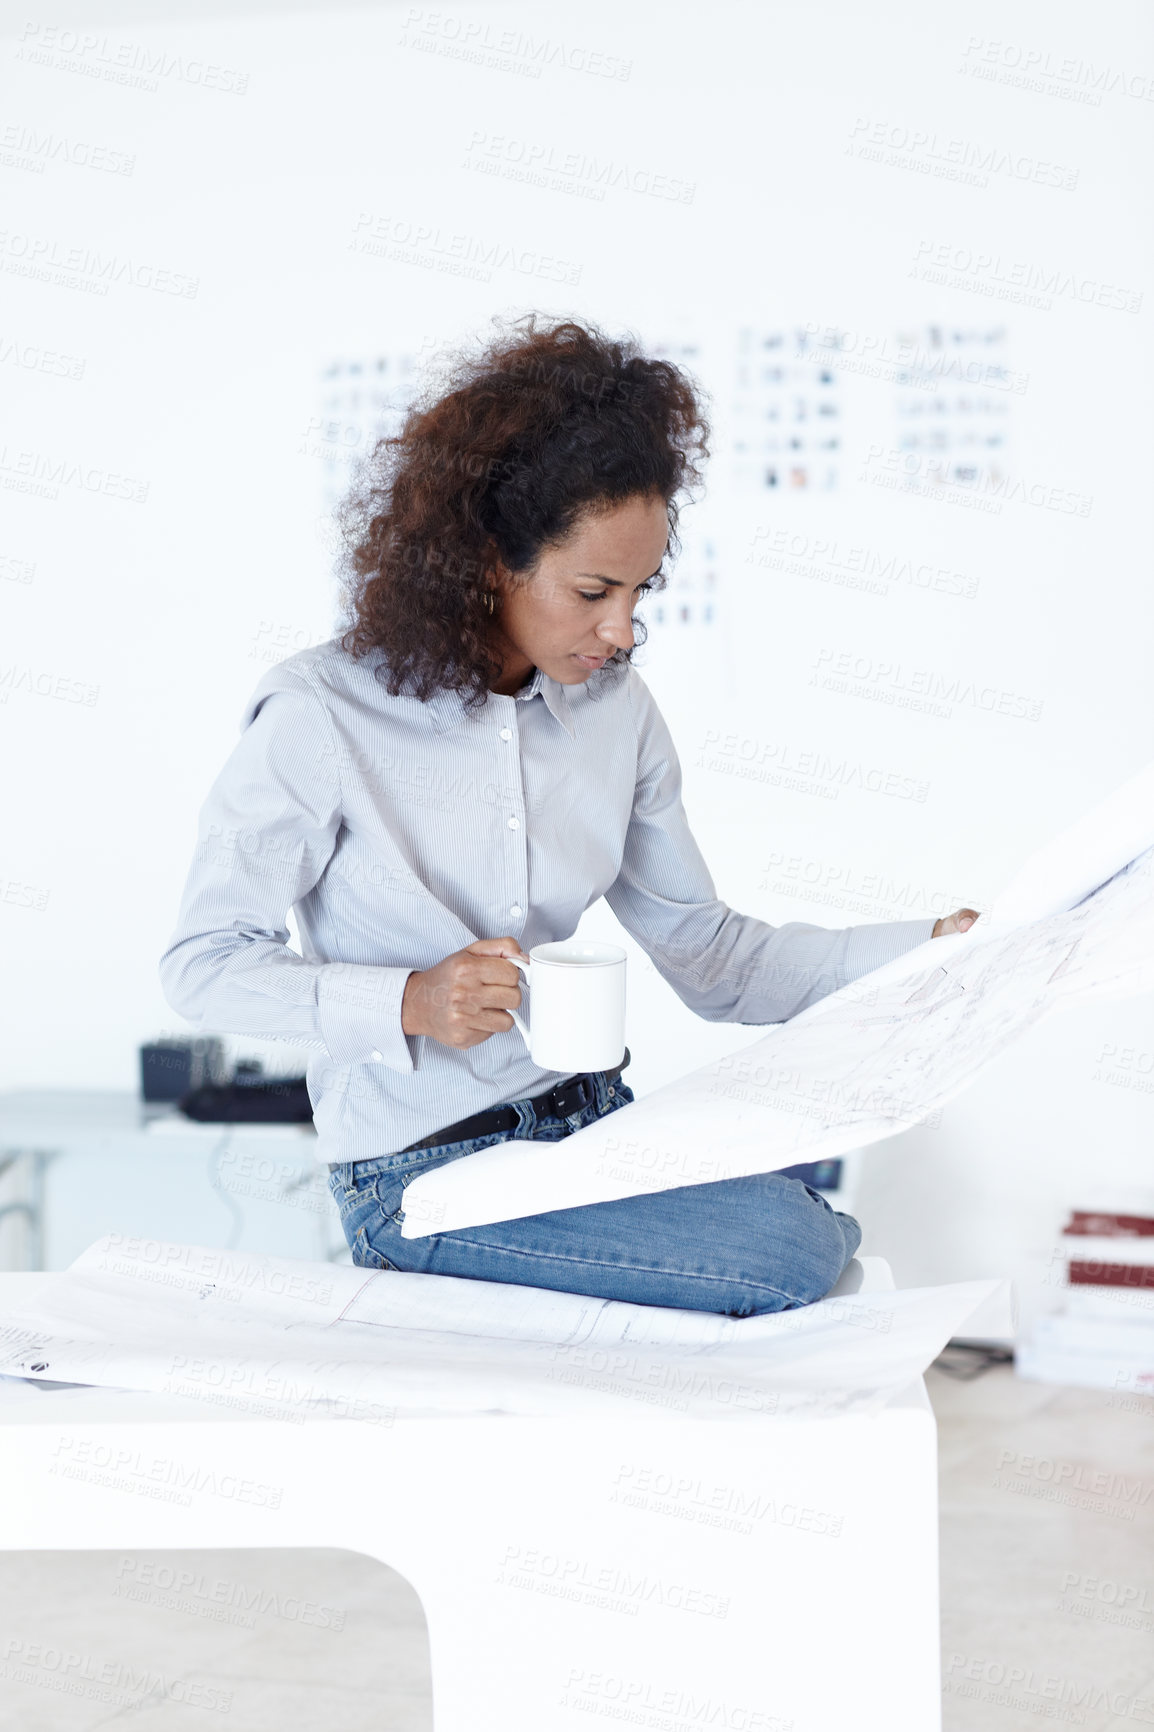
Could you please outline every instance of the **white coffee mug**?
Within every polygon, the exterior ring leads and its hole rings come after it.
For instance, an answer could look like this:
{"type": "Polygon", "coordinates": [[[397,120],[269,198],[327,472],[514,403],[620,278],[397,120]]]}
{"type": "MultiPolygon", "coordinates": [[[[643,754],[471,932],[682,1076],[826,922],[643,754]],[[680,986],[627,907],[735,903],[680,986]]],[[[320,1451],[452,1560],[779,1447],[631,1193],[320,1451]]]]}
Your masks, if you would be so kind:
{"type": "Polygon", "coordinates": [[[514,1011],[509,1011],[536,1065],[568,1073],[609,1069],[620,1062],[625,1052],[626,951],[617,945],[574,939],[539,944],[530,950],[528,964],[511,958],[524,975],[532,994],[531,1027],[514,1011]]]}

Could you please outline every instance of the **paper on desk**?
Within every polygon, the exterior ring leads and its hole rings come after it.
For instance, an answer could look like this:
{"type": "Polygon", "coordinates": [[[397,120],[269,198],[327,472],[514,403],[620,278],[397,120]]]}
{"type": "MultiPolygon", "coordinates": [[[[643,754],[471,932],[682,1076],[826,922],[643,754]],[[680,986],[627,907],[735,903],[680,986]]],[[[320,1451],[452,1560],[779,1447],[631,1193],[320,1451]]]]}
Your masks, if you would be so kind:
{"type": "Polygon", "coordinates": [[[340,1417],[387,1425],[400,1415],[624,1413],[728,1419],[876,1411],[913,1381],[979,1310],[984,1334],[1013,1334],[1009,1283],[989,1279],[910,1291],[854,1291],[785,1313],[740,1319],[445,1276],[383,1272],[108,1235],[0,1323],[0,1374],[198,1396],[227,1417],[340,1417]]]}
{"type": "Polygon", "coordinates": [[[989,912],[966,932],[928,941],[771,1029],[762,1040],[719,1059],[553,1144],[513,1139],[417,1176],[407,1189],[401,1231],[406,1238],[774,1170],[867,1145],[911,1126],[962,1091],[977,1072],[1028,1027],[1057,1008],[1101,997],[1125,997],[1154,988],[1154,770],[1153,763],[1027,861],[989,912]]]}

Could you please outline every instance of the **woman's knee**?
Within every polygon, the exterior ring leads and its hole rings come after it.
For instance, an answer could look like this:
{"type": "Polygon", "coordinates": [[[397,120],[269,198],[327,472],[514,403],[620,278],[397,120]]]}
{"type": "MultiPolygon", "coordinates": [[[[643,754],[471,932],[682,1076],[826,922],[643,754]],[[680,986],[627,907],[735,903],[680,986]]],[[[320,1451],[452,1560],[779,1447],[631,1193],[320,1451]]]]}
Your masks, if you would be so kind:
{"type": "Polygon", "coordinates": [[[851,1215],[837,1211],[837,1218],[841,1223],[846,1246],[846,1262],[855,1255],[860,1246],[862,1238],[862,1229],[860,1223],[851,1215]]]}
{"type": "Polygon", "coordinates": [[[788,1250],[779,1283],[796,1305],[812,1303],[826,1296],[837,1281],[861,1242],[861,1228],[853,1217],[834,1210],[820,1194],[798,1180],[790,1180],[788,1198],[783,1200],[788,1250]]]}
{"type": "Polygon", "coordinates": [[[838,1280],[860,1243],[862,1230],[856,1220],[831,1208],[824,1198],[814,1197],[812,1211],[807,1217],[796,1270],[796,1295],[798,1303],[811,1303],[826,1296],[838,1280]]]}

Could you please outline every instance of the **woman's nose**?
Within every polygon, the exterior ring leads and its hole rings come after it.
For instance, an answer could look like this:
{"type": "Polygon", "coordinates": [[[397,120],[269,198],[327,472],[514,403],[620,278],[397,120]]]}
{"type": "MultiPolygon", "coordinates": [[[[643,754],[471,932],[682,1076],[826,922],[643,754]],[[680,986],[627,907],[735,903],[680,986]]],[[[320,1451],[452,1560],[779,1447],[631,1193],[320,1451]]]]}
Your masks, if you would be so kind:
{"type": "Polygon", "coordinates": [[[611,619],[602,622],[598,628],[598,636],[604,641],[616,648],[629,649],[633,647],[635,636],[631,622],[628,618],[620,621],[611,619]]]}

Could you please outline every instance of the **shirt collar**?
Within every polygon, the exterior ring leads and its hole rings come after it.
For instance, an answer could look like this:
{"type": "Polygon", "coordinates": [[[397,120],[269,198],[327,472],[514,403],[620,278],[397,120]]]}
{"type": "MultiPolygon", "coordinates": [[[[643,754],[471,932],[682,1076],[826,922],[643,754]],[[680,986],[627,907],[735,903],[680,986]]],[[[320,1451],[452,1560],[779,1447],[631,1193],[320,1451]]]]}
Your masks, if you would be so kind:
{"type": "MultiPolygon", "coordinates": [[[[566,687],[536,667],[531,681],[511,696],[518,702],[528,702],[540,694],[550,712],[572,738],[577,737],[566,687]]],[[[427,702],[437,733],[444,733],[463,725],[465,718],[464,700],[460,693],[444,687],[427,702]]]]}

